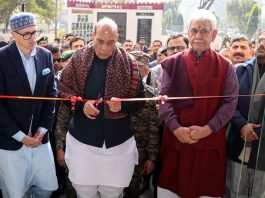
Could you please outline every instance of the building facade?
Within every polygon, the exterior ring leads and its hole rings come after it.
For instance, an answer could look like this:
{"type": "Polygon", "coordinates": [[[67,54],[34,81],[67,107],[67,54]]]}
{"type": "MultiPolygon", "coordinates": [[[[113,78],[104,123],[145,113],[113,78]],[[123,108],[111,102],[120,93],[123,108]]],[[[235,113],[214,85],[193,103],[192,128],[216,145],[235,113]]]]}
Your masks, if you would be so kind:
{"type": "Polygon", "coordinates": [[[68,31],[80,36],[83,36],[87,43],[92,39],[92,33],[94,24],[99,20],[104,17],[108,17],[114,20],[118,24],[119,32],[119,42],[123,42],[127,39],[131,39],[134,43],[138,41],[140,37],[145,37],[147,46],[154,40],[161,38],[162,30],[163,3],[110,3],[90,2],[69,0],[67,1],[68,15],[68,31]]]}

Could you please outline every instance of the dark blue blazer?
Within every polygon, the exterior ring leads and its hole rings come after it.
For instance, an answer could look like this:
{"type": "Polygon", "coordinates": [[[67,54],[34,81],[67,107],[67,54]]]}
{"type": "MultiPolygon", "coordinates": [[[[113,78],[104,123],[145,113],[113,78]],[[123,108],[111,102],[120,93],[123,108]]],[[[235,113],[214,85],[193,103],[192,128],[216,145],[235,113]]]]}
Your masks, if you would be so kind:
{"type": "MultiPolygon", "coordinates": [[[[46,97],[56,97],[57,93],[54,82],[54,74],[52,61],[52,57],[49,51],[40,47],[36,47],[36,54],[34,58],[36,71],[36,81],[34,93],[32,93],[30,87],[26,73],[16,44],[14,43],[0,49],[0,95],[23,96],[46,97]]],[[[31,119],[33,114],[31,130],[32,135],[34,135],[39,127],[43,127],[51,131],[54,117],[54,108],[55,102],[46,100],[8,99],[0,99],[0,149],[11,150],[17,150],[23,145],[11,137],[20,130],[26,134],[29,132],[31,119]]],[[[41,142],[45,143],[49,140],[48,131],[41,142]]]]}
{"type": "MultiPolygon", "coordinates": [[[[238,100],[237,108],[234,116],[231,121],[230,126],[228,133],[227,141],[228,151],[228,155],[232,160],[237,161],[240,154],[242,150],[244,145],[244,141],[242,139],[240,135],[241,131],[241,128],[246,124],[247,124],[249,109],[250,101],[251,97],[239,97],[238,100]]],[[[253,77],[253,73],[256,62],[256,58],[253,58],[243,63],[241,63],[236,65],[236,72],[239,83],[239,95],[246,95],[251,94],[252,89],[253,77]]]]}

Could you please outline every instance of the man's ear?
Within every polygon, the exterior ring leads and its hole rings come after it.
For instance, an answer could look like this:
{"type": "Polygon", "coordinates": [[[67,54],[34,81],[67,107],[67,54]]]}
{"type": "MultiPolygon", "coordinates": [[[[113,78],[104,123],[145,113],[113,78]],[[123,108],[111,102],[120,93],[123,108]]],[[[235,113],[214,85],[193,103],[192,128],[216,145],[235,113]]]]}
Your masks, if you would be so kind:
{"type": "Polygon", "coordinates": [[[217,29],[214,29],[212,33],[212,43],[214,41],[216,37],[218,32],[217,29]]]}
{"type": "Polygon", "coordinates": [[[116,42],[118,42],[119,38],[119,33],[117,33],[117,38],[116,42]]]}

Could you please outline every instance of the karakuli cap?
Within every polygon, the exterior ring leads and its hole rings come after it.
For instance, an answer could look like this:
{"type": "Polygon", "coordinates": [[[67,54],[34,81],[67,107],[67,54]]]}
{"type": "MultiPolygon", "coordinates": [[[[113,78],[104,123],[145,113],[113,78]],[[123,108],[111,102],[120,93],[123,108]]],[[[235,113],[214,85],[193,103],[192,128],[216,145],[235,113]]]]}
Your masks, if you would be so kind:
{"type": "Polygon", "coordinates": [[[11,17],[9,21],[9,24],[12,32],[29,27],[34,26],[36,26],[36,22],[35,17],[32,13],[22,12],[11,17]]]}

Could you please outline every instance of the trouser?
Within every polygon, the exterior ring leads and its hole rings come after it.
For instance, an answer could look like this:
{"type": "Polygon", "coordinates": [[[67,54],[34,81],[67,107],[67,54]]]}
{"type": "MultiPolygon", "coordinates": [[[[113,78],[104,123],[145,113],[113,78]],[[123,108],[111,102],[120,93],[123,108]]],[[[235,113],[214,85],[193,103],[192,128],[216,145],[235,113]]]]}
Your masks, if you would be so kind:
{"type": "Polygon", "coordinates": [[[265,171],[251,169],[246,165],[233,161],[229,159],[228,162],[227,168],[226,185],[226,191],[225,198],[247,198],[249,197],[254,198],[258,198],[265,197],[265,171]],[[241,177],[240,175],[241,172],[241,177]]]}
{"type": "Polygon", "coordinates": [[[99,185],[84,185],[72,184],[75,189],[77,194],[77,198],[116,198],[122,198],[123,194],[123,191],[124,187],[118,187],[99,185]]]}
{"type": "Polygon", "coordinates": [[[34,187],[31,187],[29,191],[28,191],[24,197],[25,198],[50,198],[50,197],[52,193],[52,191],[44,190],[36,186],[32,186],[34,187]]]}
{"type": "MultiPolygon", "coordinates": [[[[177,195],[178,194],[172,192],[172,191],[162,188],[158,187],[157,190],[157,197],[160,198],[181,198],[181,197],[177,195]]],[[[198,198],[212,198],[214,197],[205,196],[201,196],[198,198]]],[[[217,198],[216,196],[215,198],[217,198]]]]}
{"type": "Polygon", "coordinates": [[[24,196],[26,191],[30,190],[29,191],[36,196],[34,197],[43,198],[50,197],[51,192],[57,189],[58,185],[56,176],[55,171],[53,155],[51,150],[50,143],[45,143],[47,144],[42,144],[37,147],[33,148],[22,146],[19,150],[13,151],[0,149],[0,188],[2,188],[2,193],[4,198],[20,198],[24,196]]]}

